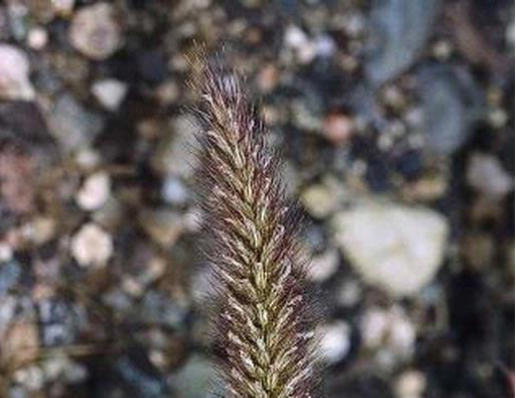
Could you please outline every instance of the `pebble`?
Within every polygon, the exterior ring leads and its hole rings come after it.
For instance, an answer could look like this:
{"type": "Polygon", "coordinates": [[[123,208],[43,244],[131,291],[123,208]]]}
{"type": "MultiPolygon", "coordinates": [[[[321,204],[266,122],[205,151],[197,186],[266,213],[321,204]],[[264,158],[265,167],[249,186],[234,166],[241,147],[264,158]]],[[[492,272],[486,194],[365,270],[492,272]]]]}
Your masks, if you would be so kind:
{"type": "Polygon", "coordinates": [[[87,374],[87,370],[85,366],[79,363],[73,361],[69,358],[63,355],[57,355],[50,358],[42,363],[42,369],[47,380],[55,381],[62,377],[69,383],[76,384],[85,381],[87,374]]]}
{"type": "Polygon", "coordinates": [[[294,25],[289,25],[286,29],[284,35],[284,41],[286,46],[294,49],[298,49],[303,47],[308,44],[309,39],[306,33],[300,28],[294,25]]]}
{"type": "Polygon", "coordinates": [[[396,381],[395,386],[395,393],[398,398],[421,398],[425,391],[427,382],[425,374],[420,371],[411,369],[403,372],[396,381]]]}
{"type": "Polygon", "coordinates": [[[260,70],[257,76],[256,81],[258,87],[261,93],[265,93],[264,94],[272,92],[278,85],[280,81],[281,77],[281,73],[279,69],[276,65],[272,64],[267,64],[260,70]]]}
{"type": "Polygon", "coordinates": [[[0,195],[3,207],[11,212],[21,214],[30,212],[34,208],[35,190],[35,183],[34,179],[35,171],[35,164],[34,159],[23,153],[8,150],[0,151],[0,195]]]}
{"type": "Polygon", "coordinates": [[[12,45],[0,43],[0,99],[7,100],[17,100],[30,101],[35,98],[35,91],[29,79],[30,67],[29,59],[23,51],[12,45]]]}
{"type": "Polygon", "coordinates": [[[141,301],[141,305],[136,310],[134,318],[149,324],[158,325],[175,330],[182,328],[187,312],[187,308],[179,303],[178,301],[171,298],[167,295],[155,290],[150,290],[145,295],[141,301]]]}
{"type": "Polygon", "coordinates": [[[471,75],[467,70],[454,68],[450,66],[438,65],[430,65],[420,69],[417,75],[418,87],[421,93],[421,108],[423,115],[424,149],[430,153],[447,156],[453,153],[465,143],[471,133],[473,124],[482,117],[481,105],[485,100],[478,86],[471,75]]]}
{"type": "Polygon", "coordinates": [[[379,288],[396,297],[413,295],[432,280],[442,262],[446,240],[448,235],[448,225],[444,217],[432,210],[379,201],[372,201],[359,204],[350,209],[336,214],[332,222],[335,243],[349,259],[353,267],[363,278],[366,283],[379,288]]]}
{"type": "Polygon", "coordinates": [[[410,67],[426,43],[431,29],[433,20],[438,10],[438,0],[374,0],[372,4],[371,12],[372,36],[370,37],[365,66],[366,75],[376,87],[396,77],[410,67]]]}
{"type": "Polygon", "coordinates": [[[33,322],[21,320],[14,323],[9,326],[6,333],[2,338],[2,348],[1,358],[7,363],[19,365],[23,364],[37,357],[39,350],[39,335],[37,325],[33,322]]]}
{"type": "Polygon", "coordinates": [[[35,392],[40,390],[43,388],[45,381],[43,372],[39,366],[35,365],[30,365],[32,366],[25,367],[14,372],[13,379],[18,383],[24,386],[27,390],[35,392]]]}
{"type": "Polygon", "coordinates": [[[185,226],[184,218],[182,214],[176,211],[162,210],[149,210],[143,212],[139,218],[142,226],[152,239],[163,247],[170,248],[175,244],[184,230],[185,226]]]}
{"type": "Polygon", "coordinates": [[[498,159],[491,155],[479,153],[474,153],[470,158],[467,166],[466,175],[466,179],[470,187],[485,195],[495,199],[503,199],[514,187],[514,182],[512,177],[504,169],[501,163],[498,159]]]}
{"type": "Polygon", "coordinates": [[[294,51],[297,59],[303,64],[307,64],[311,62],[317,55],[318,50],[316,45],[314,41],[310,39],[306,33],[300,28],[294,25],[289,25],[285,31],[284,36],[284,42],[286,47],[294,51]]]}
{"type": "Polygon", "coordinates": [[[0,241],[0,262],[6,262],[12,259],[13,257],[13,249],[9,243],[0,241]]]}
{"type": "Polygon", "coordinates": [[[80,8],[75,14],[71,23],[69,34],[69,38],[70,42],[75,49],[87,57],[93,60],[103,60],[109,57],[120,47],[122,40],[120,27],[114,17],[114,9],[112,5],[106,2],[102,2],[80,8]]]}
{"type": "Polygon", "coordinates": [[[114,111],[118,110],[120,105],[124,99],[127,93],[128,88],[126,84],[118,80],[114,79],[106,79],[97,81],[93,84],[91,89],[92,93],[99,102],[106,110],[110,111],[114,111]]]}
{"type": "Polygon", "coordinates": [[[76,308],[70,302],[63,299],[53,297],[49,297],[38,302],[38,309],[40,330],[41,342],[46,347],[53,347],[73,344],[76,339],[80,324],[80,320],[76,308]]]}
{"type": "Polygon", "coordinates": [[[100,227],[93,223],[88,223],[90,224],[83,225],[71,240],[70,245],[71,252],[78,264],[84,267],[92,266],[97,267],[101,267],[105,265],[113,253],[113,242],[111,236],[100,227]]]}
{"type": "Polygon", "coordinates": [[[172,134],[166,134],[158,145],[156,154],[152,160],[153,167],[159,172],[165,175],[175,175],[187,178],[192,177],[197,163],[197,158],[195,154],[197,143],[195,139],[195,135],[201,128],[197,121],[191,116],[178,116],[171,121],[171,126],[172,134]]]}
{"type": "Polygon", "coordinates": [[[351,138],[355,128],[353,119],[349,116],[341,113],[331,113],[324,118],[323,125],[323,133],[326,138],[335,145],[339,145],[347,143],[351,138]]]}
{"type": "Polygon", "coordinates": [[[57,13],[57,14],[65,17],[70,15],[73,10],[75,4],[75,0],[52,0],[51,5],[55,13],[57,13]]]}
{"type": "Polygon", "coordinates": [[[414,352],[414,346],[416,338],[416,333],[415,326],[400,306],[395,305],[390,308],[386,309],[378,307],[369,307],[363,315],[360,321],[360,328],[364,347],[375,353],[377,361],[380,365],[388,367],[399,361],[410,359],[414,352]]]}
{"type": "Polygon", "coordinates": [[[315,185],[310,186],[302,191],[300,199],[303,205],[310,215],[321,220],[325,218],[338,209],[339,205],[339,198],[334,193],[329,185],[324,183],[320,183],[315,185]]]}
{"type": "Polygon", "coordinates": [[[336,299],[338,304],[346,307],[350,307],[354,306],[359,303],[362,295],[362,290],[358,281],[352,279],[345,281],[340,285],[336,299]]]}
{"type": "Polygon", "coordinates": [[[89,176],[84,182],[82,186],[76,194],[75,198],[78,205],[84,210],[91,211],[96,210],[103,206],[106,203],[110,196],[111,181],[109,175],[103,171],[99,171],[89,176]]]}
{"type": "Polygon", "coordinates": [[[216,377],[217,373],[215,365],[213,362],[197,354],[193,354],[186,364],[176,373],[171,376],[171,380],[176,390],[181,392],[182,398],[216,398],[222,391],[222,387],[220,381],[216,377]]]}
{"type": "Polygon", "coordinates": [[[47,46],[48,42],[48,32],[44,28],[40,27],[34,27],[28,32],[27,41],[27,45],[31,48],[35,50],[41,50],[47,46]]]}
{"type": "Polygon", "coordinates": [[[313,281],[318,282],[322,282],[329,279],[337,270],[339,265],[339,256],[337,250],[329,250],[321,254],[311,258],[310,264],[308,268],[308,278],[313,281]]]}
{"type": "Polygon", "coordinates": [[[70,94],[66,94],[58,98],[51,111],[49,118],[49,123],[50,131],[64,150],[69,151],[77,150],[89,146],[103,127],[103,121],[97,114],[87,110],[74,98],[70,94]]]}
{"type": "Polygon", "coordinates": [[[162,188],[162,196],[164,201],[172,205],[179,206],[183,205],[187,202],[190,197],[189,191],[182,180],[175,176],[169,176],[164,182],[162,188]]]}
{"type": "Polygon", "coordinates": [[[321,327],[321,336],[319,344],[319,353],[324,361],[330,364],[338,363],[346,357],[351,347],[351,327],[346,321],[337,321],[321,327]]]}
{"type": "Polygon", "coordinates": [[[27,229],[26,234],[27,240],[32,242],[37,245],[41,245],[49,241],[55,237],[57,228],[56,221],[54,218],[43,216],[36,216],[27,225],[27,229]]]}
{"type": "Polygon", "coordinates": [[[314,39],[315,51],[317,56],[321,58],[328,58],[332,57],[335,53],[336,49],[336,44],[332,37],[328,35],[320,35],[314,39]]]}

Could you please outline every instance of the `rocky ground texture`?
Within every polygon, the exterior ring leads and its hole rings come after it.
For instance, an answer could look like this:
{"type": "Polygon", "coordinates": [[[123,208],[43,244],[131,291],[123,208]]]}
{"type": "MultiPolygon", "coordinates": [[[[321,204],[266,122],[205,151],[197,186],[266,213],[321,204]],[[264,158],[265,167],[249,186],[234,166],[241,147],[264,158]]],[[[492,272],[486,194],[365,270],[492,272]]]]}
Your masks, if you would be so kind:
{"type": "Polygon", "coordinates": [[[225,47],[224,60],[243,72],[260,113],[271,132],[271,143],[284,149],[284,177],[292,198],[300,198],[308,222],[302,239],[311,258],[310,279],[325,309],[321,317],[321,360],[326,368],[322,378],[323,396],[330,398],[510,398],[514,356],[514,6],[509,0],[246,0],[236,1],[190,0],[165,1],[7,0],[0,4],[0,394],[3,398],[208,398],[215,393],[204,297],[209,285],[206,267],[199,255],[198,209],[194,203],[192,136],[199,127],[187,111],[196,101],[186,82],[190,72],[186,57],[201,42],[211,51],[225,47]]]}

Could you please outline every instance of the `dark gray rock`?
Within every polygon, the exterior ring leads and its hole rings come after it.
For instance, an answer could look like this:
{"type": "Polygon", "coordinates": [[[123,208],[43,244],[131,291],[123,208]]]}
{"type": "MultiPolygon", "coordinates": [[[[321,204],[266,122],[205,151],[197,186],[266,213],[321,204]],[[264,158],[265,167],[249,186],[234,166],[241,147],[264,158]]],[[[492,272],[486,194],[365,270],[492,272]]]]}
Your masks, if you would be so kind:
{"type": "Polygon", "coordinates": [[[433,65],[422,68],[418,73],[418,81],[423,113],[423,126],[425,137],[425,148],[433,153],[441,155],[449,155],[459,148],[467,139],[471,130],[472,123],[478,120],[481,115],[484,100],[481,90],[476,84],[471,75],[466,69],[462,68],[440,65],[433,65]]]}
{"type": "Polygon", "coordinates": [[[418,54],[424,46],[430,33],[432,23],[438,10],[440,0],[374,0],[370,16],[372,27],[370,42],[366,53],[365,68],[367,77],[375,87],[395,77],[411,66],[418,54]]]}
{"type": "Polygon", "coordinates": [[[47,125],[37,104],[29,101],[9,101],[5,102],[0,102],[0,143],[13,143],[25,149],[29,149],[31,153],[46,159],[56,156],[55,143],[48,131],[47,125]]]}

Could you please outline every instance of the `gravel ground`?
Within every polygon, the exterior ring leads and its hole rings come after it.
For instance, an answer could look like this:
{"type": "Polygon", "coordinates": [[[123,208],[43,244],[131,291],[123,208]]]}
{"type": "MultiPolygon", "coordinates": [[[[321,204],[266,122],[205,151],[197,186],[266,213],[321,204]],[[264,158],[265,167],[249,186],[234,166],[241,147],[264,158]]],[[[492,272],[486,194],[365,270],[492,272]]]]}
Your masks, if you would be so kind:
{"type": "Polygon", "coordinates": [[[324,309],[320,324],[323,397],[332,398],[506,398],[513,397],[514,333],[514,4],[505,0],[252,0],[230,1],[200,0],[154,1],[5,0],[0,7],[0,396],[11,398],[213,398],[221,386],[213,385],[204,293],[209,289],[206,266],[199,255],[198,209],[194,201],[192,135],[200,128],[187,111],[196,101],[186,82],[190,72],[186,58],[200,42],[210,51],[223,51],[223,60],[245,74],[250,91],[271,134],[271,145],[281,147],[285,156],[284,175],[291,197],[300,199],[308,219],[302,242],[312,259],[309,276],[324,309]]]}

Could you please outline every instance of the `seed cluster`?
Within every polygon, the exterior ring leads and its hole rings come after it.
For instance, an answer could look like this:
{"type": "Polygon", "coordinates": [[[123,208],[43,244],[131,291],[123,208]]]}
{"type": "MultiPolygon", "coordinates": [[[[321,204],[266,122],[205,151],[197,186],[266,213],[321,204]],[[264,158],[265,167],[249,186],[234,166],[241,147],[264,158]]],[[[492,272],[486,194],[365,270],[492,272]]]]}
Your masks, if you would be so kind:
{"type": "Polygon", "coordinates": [[[205,64],[203,60],[193,86],[202,98],[202,104],[197,112],[205,128],[200,136],[200,182],[207,257],[213,268],[213,279],[216,286],[214,297],[215,311],[213,316],[216,332],[216,346],[221,359],[221,374],[226,383],[225,396],[235,398],[306,398],[314,396],[314,341],[310,316],[303,257],[297,241],[300,225],[299,212],[287,199],[279,177],[280,157],[267,146],[265,130],[252,107],[237,75],[216,63],[205,64]]]}

